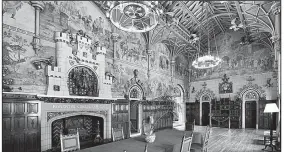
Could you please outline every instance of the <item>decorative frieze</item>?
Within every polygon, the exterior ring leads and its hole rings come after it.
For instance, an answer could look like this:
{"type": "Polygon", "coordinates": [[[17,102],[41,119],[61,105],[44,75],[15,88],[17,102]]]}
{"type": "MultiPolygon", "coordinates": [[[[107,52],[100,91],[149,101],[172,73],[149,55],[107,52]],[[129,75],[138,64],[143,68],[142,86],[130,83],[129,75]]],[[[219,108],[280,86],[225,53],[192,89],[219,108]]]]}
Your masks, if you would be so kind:
{"type": "Polygon", "coordinates": [[[252,84],[251,82],[249,83],[246,85],[245,84],[242,88],[241,87],[237,93],[237,98],[242,98],[245,92],[249,90],[253,90],[258,93],[260,99],[266,99],[266,95],[264,89],[263,91],[262,87],[257,85],[258,84],[252,84]]]}
{"type": "Polygon", "coordinates": [[[93,103],[108,104],[113,103],[116,101],[114,100],[98,99],[92,99],[76,98],[68,98],[52,97],[37,97],[38,100],[43,101],[46,103],[93,103]]]}
{"type": "Polygon", "coordinates": [[[215,95],[213,91],[209,89],[204,89],[206,88],[199,90],[196,95],[195,99],[199,101],[202,96],[206,94],[207,95],[212,99],[216,98],[215,97],[215,95]]]}
{"type": "MultiPolygon", "coordinates": [[[[59,116],[73,113],[77,113],[80,111],[68,111],[66,112],[47,112],[47,121],[48,121],[53,118],[59,116]]],[[[83,111],[81,112],[86,112],[91,113],[98,114],[102,115],[107,116],[108,111],[104,110],[105,111],[83,111]]]]}

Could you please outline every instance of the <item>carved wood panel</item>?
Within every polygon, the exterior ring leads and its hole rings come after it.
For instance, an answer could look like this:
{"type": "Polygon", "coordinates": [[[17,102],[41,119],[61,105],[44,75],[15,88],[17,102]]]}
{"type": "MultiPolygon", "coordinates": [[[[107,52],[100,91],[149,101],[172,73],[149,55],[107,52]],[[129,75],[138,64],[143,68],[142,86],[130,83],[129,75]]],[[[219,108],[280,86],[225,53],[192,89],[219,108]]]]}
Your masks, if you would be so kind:
{"type": "Polygon", "coordinates": [[[2,106],[3,106],[2,109],[2,113],[5,114],[11,114],[11,103],[3,103],[2,106]]]}
{"type": "Polygon", "coordinates": [[[112,128],[121,128],[123,127],[124,136],[125,138],[129,138],[130,136],[130,132],[129,128],[130,122],[129,124],[130,119],[129,110],[129,103],[126,101],[121,101],[121,103],[114,103],[113,106],[112,122],[112,128]]]}
{"type": "Polygon", "coordinates": [[[16,116],[18,117],[14,117],[14,130],[16,131],[20,131],[25,129],[25,117],[23,116],[16,116]]]}
{"type": "MultiPolygon", "coordinates": [[[[3,135],[2,141],[3,151],[12,152],[13,152],[13,146],[14,148],[13,141],[13,136],[11,135],[5,135],[7,136],[3,135]]],[[[4,134],[4,129],[3,132],[4,134]]]]}
{"type": "Polygon", "coordinates": [[[26,104],[28,105],[28,113],[38,113],[38,104],[36,103],[30,103],[26,104]]]}
{"type": "Polygon", "coordinates": [[[5,142],[3,142],[3,151],[12,152],[33,152],[40,151],[40,124],[40,111],[39,107],[40,102],[36,101],[25,101],[25,99],[9,99],[3,98],[3,104],[2,102],[3,110],[3,119],[2,117],[3,134],[2,136],[5,142]]]}
{"type": "Polygon", "coordinates": [[[172,110],[173,110],[171,106],[163,105],[150,105],[147,104],[143,105],[143,121],[146,122],[149,116],[153,116],[155,125],[155,130],[159,130],[167,128],[172,128],[173,124],[173,119],[172,110]]]}
{"type": "Polygon", "coordinates": [[[25,145],[26,147],[25,134],[23,133],[19,134],[15,134],[14,137],[14,147],[13,145],[14,149],[14,152],[21,152],[26,151],[25,145]]]}
{"type": "Polygon", "coordinates": [[[14,103],[14,113],[17,114],[24,114],[25,110],[25,104],[23,103],[14,103]]]}
{"type": "Polygon", "coordinates": [[[10,132],[12,129],[12,117],[3,117],[2,120],[3,120],[2,123],[2,131],[5,132],[10,132]]]}
{"type": "Polygon", "coordinates": [[[29,130],[32,129],[37,129],[38,127],[38,123],[39,125],[38,121],[38,117],[36,116],[28,116],[27,119],[27,126],[29,130]]]}
{"type": "Polygon", "coordinates": [[[194,119],[195,121],[196,126],[197,124],[201,124],[200,123],[199,117],[200,119],[199,106],[200,108],[199,102],[197,103],[186,103],[186,116],[187,122],[193,122],[194,119]]]}
{"type": "MultiPolygon", "coordinates": [[[[265,105],[268,103],[276,103],[276,101],[274,100],[261,100],[257,103],[259,103],[259,129],[270,129],[270,120],[271,118],[270,113],[264,113],[265,105]]],[[[276,128],[276,126],[273,126],[273,128],[276,128]]]]}
{"type": "Polygon", "coordinates": [[[27,148],[26,146],[27,152],[28,150],[31,151],[36,151],[38,149],[38,145],[40,145],[40,136],[38,134],[40,133],[36,132],[30,132],[32,133],[27,133],[26,140],[26,144],[27,148]]]}

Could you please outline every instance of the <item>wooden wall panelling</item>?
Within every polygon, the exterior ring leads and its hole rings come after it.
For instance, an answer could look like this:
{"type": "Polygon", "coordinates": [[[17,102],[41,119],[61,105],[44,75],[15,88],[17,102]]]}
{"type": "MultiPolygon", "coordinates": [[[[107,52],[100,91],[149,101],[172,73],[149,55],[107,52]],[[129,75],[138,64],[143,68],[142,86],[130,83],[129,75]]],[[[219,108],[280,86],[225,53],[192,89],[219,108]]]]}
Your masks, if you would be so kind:
{"type": "Polygon", "coordinates": [[[193,120],[195,120],[195,124],[200,124],[199,118],[200,118],[199,114],[200,116],[199,109],[200,111],[199,106],[199,102],[195,103],[186,103],[186,118],[187,122],[193,122],[193,120]]]}
{"type": "Polygon", "coordinates": [[[172,128],[173,124],[172,126],[173,121],[170,119],[173,119],[171,115],[172,110],[171,106],[163,105],[154,105],[156,104],[151,105],[147,104],[143,104],[143,120],[147,120],[147,119],[151,114],[154,118],[155,124],[155,131],[167,128],[172,128]]]}
{"type": "Polygon", "coordinates": [[[41,135],[40,128],[40,117],[41,113],[40,108],[40,101],[33,100],[29,100],[24,98],[15,98],[9,99],[3,98],[3,104],[2,102],[3,110],[2,128],[3,134],[2,136],[4,140],[3,145],[3,151],[16,152],[33,152],[40,151],[41,147],[40,140],[41,142],[40,135],[41,135]]]}
{"type": "MultiPolygon", "coordinates": [[[[258,101],[259,103],[259,129],[270,129],[270,119],[271,117],[269,113],[264,113],[265,105],[268,103],[276,103],[276,100],[262,100],[258,101]]],[[[276,127],[275,122],[273,125],[274,130],[276,127]]],[[[274,120],[276,121],[275,117],[274,120]]]]}
{"type": "Polygon", "coordinates": [[[116,103],[113,104],[113,109],[112,120],[112,128],[122,128],[123,126],[124,136],[125,138],[129,138],[130,136],[130,122],[129,124],[130,118],[129,113],[130,109],[129,107],[129,103],[126,99],[125,101],[120,101],[116,103]],[[128,105],[128,109],[126,108],[128,105]]]}

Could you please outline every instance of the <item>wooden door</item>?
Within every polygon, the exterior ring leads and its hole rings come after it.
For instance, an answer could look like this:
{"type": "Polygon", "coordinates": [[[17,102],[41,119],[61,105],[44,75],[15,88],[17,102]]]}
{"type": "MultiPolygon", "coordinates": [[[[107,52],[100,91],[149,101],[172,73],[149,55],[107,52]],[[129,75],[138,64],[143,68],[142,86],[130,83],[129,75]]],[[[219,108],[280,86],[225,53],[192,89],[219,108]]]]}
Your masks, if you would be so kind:
{"type": "Polygon", "coordinates": [[[245,127],[248,128],[256,128],[256,101],[246,101],[245,104],[245,127]]]}
{"type": "Polygon", "coordinates": [[[111,122],[112,120],[112,128],[123,128],[124,136],[125,138],[129,138],[130,136],[130,125],[129,120],[130,122],[129,111],[129,101],[127,100],[117,100],[117,102],[113,104],[113,112],[111,122]]]}
{"type": "Polygon", "coordinates": [[[130,130],[131,128],[131,133],[138,133],[140,131],[138,127],[139,119],[139,104],[135,103],[135,101],[130,101],[130,109],[129,107],[130,113],[130,126],[131,124],[130,128],[131,126],[130,130]]]}
{"type": "Polygon", "coordinates": [[[3,107],[3,117],[2,122],[3,126],[2,130],[3,134],[3,147],[3,151],[16,152],[33,152],[40,151],[41,140],[40,137],[40,112],[39,108],[40,103],[35,101],[6,101],[4,100],[2,105],[3,107]]]}
{"type": "Polygon", "coordinates": [[[198,125],[200,125],[199,118],[200,120],[199,107],[199,102],[195,102],[193,103],[186,103],[186,121],[189,122],[193,122],[195,119],[195,124],[198,125]]]}
{"type": "Polygon", "coordinates": [[[209,102],[203,102],[202,105],[202,126],[206,126],[209,125],[209,121],[210,117],[209,116],[210,110],[210,106],[209,102]]]}

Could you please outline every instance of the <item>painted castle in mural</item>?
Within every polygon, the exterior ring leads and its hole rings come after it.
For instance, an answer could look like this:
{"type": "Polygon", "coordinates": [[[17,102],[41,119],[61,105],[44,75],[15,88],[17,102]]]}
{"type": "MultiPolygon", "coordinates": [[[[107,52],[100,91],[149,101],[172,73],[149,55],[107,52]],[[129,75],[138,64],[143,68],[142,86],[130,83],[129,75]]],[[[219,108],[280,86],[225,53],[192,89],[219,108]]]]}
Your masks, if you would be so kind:
{"type": "Polygon", "coordinates": [[[105,69],[105,59],[106,49],[101,46],[91,47],[92,40],[89,38],[78,33],[75,34],[59,32],[55,32],[56,52],[56,66],[54,67],[49,65],[47,68],[48,84],[48,95],[62,95],[66,96],[70,95],[85,96],[90,96],[109,97],[108,93],[111,89],[112,79],[113,78],[106,74],[105,69]],[[98,91],[98,86],[100,86],[100,91],[98,91]]]}

